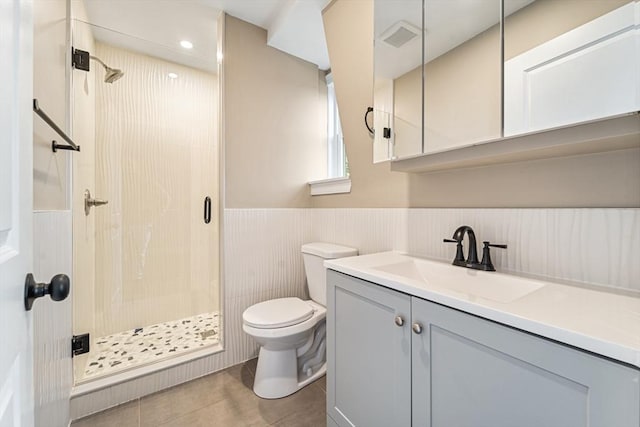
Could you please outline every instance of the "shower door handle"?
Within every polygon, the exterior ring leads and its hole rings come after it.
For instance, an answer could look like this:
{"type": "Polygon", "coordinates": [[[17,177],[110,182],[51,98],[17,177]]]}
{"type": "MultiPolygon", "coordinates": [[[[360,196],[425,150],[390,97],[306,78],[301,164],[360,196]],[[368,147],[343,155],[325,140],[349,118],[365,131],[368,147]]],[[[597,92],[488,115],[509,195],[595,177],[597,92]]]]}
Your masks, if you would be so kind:
{"type": "Polygon", "coordinates": [[[84,207],[85,215],[88,216],[90,212],[91,207],[96,206],[100,206],[104,205],[108,203],[108,200],[96,199],[92,198],[90,192],[87,188],[84,193],[84,207]]]}
{"type": "Polygon", "coordinates": [[[211,199],[208,195],[204,200],[204,223],[208,225],[211,221],[211,199]]]}

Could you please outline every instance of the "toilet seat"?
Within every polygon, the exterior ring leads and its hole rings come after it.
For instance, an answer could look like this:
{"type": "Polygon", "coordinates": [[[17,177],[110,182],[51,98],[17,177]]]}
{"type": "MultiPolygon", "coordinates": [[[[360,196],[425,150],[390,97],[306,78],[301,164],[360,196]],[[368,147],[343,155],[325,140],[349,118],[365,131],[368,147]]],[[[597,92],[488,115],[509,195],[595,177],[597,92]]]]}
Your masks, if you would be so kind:
{"type": "Polygon", "coordinates": [[[306,302],[298,298],[280,298],[262,302],[254,305],[245,310],[243,314],[243,322],[248,326],[259,329],[268,329],[283,328],[301,323],[309,319],[313,316],[314,310],[312,306],[306,302]]]}

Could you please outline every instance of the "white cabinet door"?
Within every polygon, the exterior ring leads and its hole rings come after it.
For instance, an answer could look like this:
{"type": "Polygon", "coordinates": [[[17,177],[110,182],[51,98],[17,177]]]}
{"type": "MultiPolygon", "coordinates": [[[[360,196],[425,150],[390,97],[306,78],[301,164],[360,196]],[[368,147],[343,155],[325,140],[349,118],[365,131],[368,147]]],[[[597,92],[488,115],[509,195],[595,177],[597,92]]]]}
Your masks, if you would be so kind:
{"type": "Polygon", "coordinates": [[[371,427],[407,427],[411,425],[411,371],[410,300],[409,296],[339,273],[328,271],[327,350],[328,360],[327,383],[327,410],[329,425],[371,427]]]}
{"type": "Polygon", "coordinates": [[[32,49],[32,14],[30,2],[15,0],[0,0],[0,51],[3,57],[0,63],[0,324],[2,328],[0,343],[0,426],[33,426],[32,338],[30,313],[25,310],[23,299],[25,276],[32,268],[32,49]]]}
{"type": "Polygon", "coordinates": [[[508,136],[582,122],[640,110],[640,2],[633,1],[605,15],[504,62],[504,135],[508,136]]]}
{"type": "Polygon", "coordinates": [[[561,426],[566,427],[638,427],[640,423],[640,370],[625,366],[588,353],[418,298],[412,298],[413,321],[422,324],[422,333],[413,335],[413,427],[448,427],[513,427],[561,426]]]}

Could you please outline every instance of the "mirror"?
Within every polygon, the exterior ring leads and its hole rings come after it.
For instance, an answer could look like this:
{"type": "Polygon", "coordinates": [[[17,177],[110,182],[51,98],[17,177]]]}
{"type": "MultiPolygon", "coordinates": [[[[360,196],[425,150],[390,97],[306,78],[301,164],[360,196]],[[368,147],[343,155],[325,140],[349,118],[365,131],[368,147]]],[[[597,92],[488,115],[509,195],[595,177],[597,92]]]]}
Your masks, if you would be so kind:
{"type": "Polygon", "coordinates": [[[374,129],[374,162],[440,152],[501,138],[599,119],[640,110],[640,2],[627,0],[415,0],[396,1],[376,0],[374,16],[375,50],[374,129]],[[502,28],[504,41],[501,36],[501,15],[505,16],[502,28]],[[424,53],[419,46],[424,37],[424,53]]]}
{"type": "Polygon", "coordinates": [[[501,137],[501,44],[500,25],[501,7],[500,0],[448,0],[425,0],[424,20],[425,24],[424,109],[424,153],[433,153],[460,146],[501,137]]]}
{"type": "MultiPolygon", "coordinates": [[[[625,0],[537,0],[530,2],[505,19],[504,108],[504,135],[508,136],[548,129],[640,110],[640,2],[625,0]]],[[[512,0],[505,0],[506,5],[512,5],[512,0]]]]}
{"type": "Polygon", "coordinates": [[[374,147],[374,161],[397,159],[444,150],[462,144],[467,144],[499,137],[501,133],[501,100],[500,95],[501,73],[500,0],[451,1],[437,0],[413,0],[397,1],[379,0],[375,2],[374,25],[375,40],[374,147]]]}
{"type": "Polygon", "coordinates": [[[374,162],[418,154],[422,152],[422,82],[422,0],[374,0],[374,15],[374,130],[374,162]]]}

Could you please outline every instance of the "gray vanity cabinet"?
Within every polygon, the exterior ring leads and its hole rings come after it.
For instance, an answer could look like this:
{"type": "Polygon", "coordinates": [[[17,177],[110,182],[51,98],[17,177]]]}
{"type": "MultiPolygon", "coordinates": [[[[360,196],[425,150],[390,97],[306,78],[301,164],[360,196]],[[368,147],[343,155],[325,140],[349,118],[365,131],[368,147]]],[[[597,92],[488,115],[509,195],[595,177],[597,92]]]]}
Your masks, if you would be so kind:
{"type": "Polygon", "coordinates": [[[528,333],[330,270],[328,274],[328,348],[327,399],[328,425],[373,427],[377,426],[454,427],[640,427],[640,370],[528,333]],[[399,326],[395,323],[398,315],[405,321],[399,326]]]}
{"type": "Polygon", "coordinates": [[[540,337],[427,301],[412,297],[412,322],[422,325],[422,332],[414,337],[412,344],[412,372],[413,426],[502,427],[587,427],[640,427],[640,371],[540,337]]]}
{"type": "Polygon", "coordinates": [[[327,369],[327,405],[328,425],[378,427],[403,427],[411,425],[411,337],[409,326],[411,305],[409,296],[328,270],[327,327],[327,369]]]}

